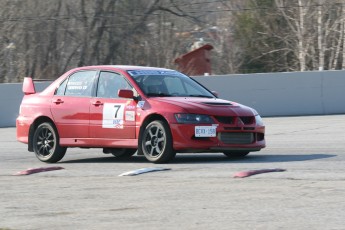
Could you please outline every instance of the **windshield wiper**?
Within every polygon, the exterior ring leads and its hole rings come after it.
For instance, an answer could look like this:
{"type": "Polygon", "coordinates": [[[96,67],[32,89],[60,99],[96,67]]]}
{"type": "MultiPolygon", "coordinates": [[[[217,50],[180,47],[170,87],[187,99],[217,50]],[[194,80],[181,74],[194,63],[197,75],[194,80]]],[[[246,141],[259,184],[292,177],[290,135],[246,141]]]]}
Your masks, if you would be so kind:
{"type": "Polygon", "coordinates": [[[193,95],[188,95],[188,97],[197,97],[210,98],[215,98],[213,96],[203,95],[191,94],[193,95]]]}
{"type": "Polygon", "coordinates": [[[153,97],[170,97],[173,95],[162,93],[149,93],[145,95],[148,95],[146,96],[153,97]]]}

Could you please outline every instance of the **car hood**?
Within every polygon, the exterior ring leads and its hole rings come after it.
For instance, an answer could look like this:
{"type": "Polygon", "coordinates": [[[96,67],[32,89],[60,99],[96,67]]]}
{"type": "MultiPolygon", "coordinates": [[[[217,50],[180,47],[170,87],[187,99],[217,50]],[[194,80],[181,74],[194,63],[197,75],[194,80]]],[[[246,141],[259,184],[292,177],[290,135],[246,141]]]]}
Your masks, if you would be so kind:
{"type": "Polygon", "coordinates": [[[206,98],[184,97],[157,97],[149,99],[153,102],[158,102],[158,104],[162,105],[162,103],[166,103],[181,107],[189,113],[202,114],[209,114],[219,116],[254,116],[257,112],[251,108],[238,103],[221,99],[215,98],[206,98]]]}

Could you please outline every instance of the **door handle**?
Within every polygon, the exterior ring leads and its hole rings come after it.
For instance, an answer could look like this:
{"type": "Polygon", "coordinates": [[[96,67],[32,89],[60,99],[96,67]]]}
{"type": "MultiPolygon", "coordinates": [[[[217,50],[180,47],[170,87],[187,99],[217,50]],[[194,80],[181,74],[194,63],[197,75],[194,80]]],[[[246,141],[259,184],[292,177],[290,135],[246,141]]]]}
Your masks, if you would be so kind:
{"type": "Polygon", "coordinates": [[[100,106],[104,104],[100,101],[94,101],[96,102],[92,102],[92,105],[96,106],[100,106]]]}
{"type": "Polygon", "coordinates": [[[52,102],[56,104],[60,104],[65,102],[64,101],[60,99],[54,99],[52,102]]]}

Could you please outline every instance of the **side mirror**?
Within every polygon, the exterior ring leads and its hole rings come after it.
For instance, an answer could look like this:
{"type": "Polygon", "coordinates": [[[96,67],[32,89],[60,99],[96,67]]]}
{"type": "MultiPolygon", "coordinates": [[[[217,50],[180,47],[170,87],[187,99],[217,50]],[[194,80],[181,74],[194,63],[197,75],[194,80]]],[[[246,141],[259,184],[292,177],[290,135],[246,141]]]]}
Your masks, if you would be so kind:
{"type": "Polygon", "coordinates": [[[118,92],[118,96],[122,98],[127,98],[132,99],[134,98],[134,94],[132,90],[126,89],[120,89],[118,92]]]}

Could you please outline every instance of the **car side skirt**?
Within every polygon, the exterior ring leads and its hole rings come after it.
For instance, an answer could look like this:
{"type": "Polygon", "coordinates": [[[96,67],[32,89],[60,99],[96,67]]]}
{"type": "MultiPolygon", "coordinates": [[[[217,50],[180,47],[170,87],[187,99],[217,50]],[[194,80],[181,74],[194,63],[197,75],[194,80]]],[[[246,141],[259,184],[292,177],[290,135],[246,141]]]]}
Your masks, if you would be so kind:
{"type": "Polygon", "coordinates": [[[138,140],[136,139],[105,139],[85,138],[76,139],[74,138],[60,138],[60,145],[66,147],[81,147],[98,148],[102,148],[106,147],[113,148],[137,148],[138,144],[138,140]]]}

